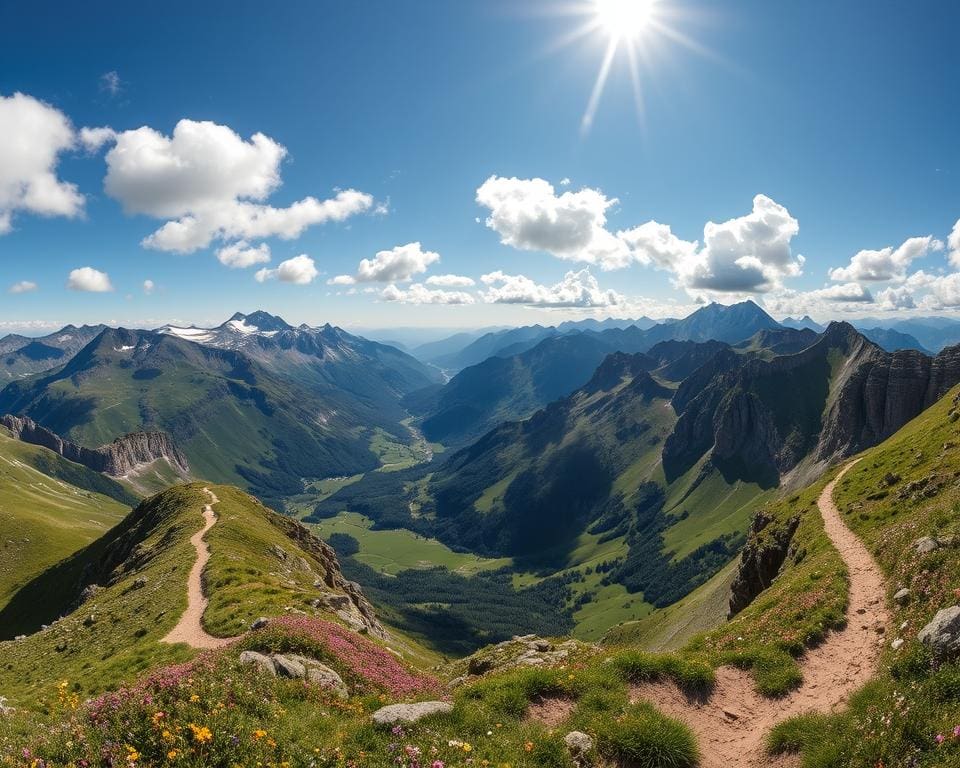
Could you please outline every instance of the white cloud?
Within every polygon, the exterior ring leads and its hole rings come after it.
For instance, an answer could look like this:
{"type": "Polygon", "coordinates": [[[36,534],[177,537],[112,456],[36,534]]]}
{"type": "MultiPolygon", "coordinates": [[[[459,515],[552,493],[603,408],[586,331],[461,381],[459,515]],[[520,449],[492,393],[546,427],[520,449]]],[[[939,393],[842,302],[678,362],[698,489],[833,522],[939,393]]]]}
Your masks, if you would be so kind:
{"type": "Polygon", "coordinates": [[[8,293],[13,294],[21,294],[33,292],[37,290],[39,286],[34,282],[25,280],[12,284],[8,290],[8,293]]]}
{"type": "Polygon", "coordinates": [[[876,299],[876,304],[878,308],[888,311],[906,309],[914,309],[916,306],[913,289],[906,285],[902,285],[895,287],[888,287],[878,292],[876,299]]]}
{"type": "Polygon", "coordinates": [[[564,177],[559,182],[560,186],[564,186],[565,187],[570,185],[571,181],[569,177],[564,177]]]}
{"type": "Polygon", "coordinates": [[[152,295],[155,291],[156,287],[154,281],[150,279],[148,279],[143,282],[143,291],[145,295],[152,295]]]}
{"type": "Polygon", "coordinates": [[[380,295],[384,301],[421,305],[427,304],[442,305],[466,305],[475,303],[475,297],[469,293],[460,291],[432,290],[419,283],[415,283],[403,290],[392,284],[383,289],[380,295]]]}
{"type": "Polygon", "coordinates": [[[89,153],[94,153],[98,151],[106,145],[115,141],[117,134],[112,128],[104,126],[105,127],[84,127],[80,129],[79,136],[80,142],[89,153]]]}
{"type": "Polygon", "coordinates": [[[906,279],[906,273],[913,261],[926,256],[931,252],[943,250],[944,244],[939,240],[930,235],[923,237],[912,237],[896,248],[888,247],[878,250],[861,250],[852,257],[849,266],[829,270],[829,278],[836,281],[872,281],[876,282],[895,281],[899,282],[906,279]]]}
{"type": "Polygon", "coordinates": [[[857,283],[849,283],[829,286],[824,288],[807,291],[797,291],[789,289],[781,289],[763,297],[763,304],[770,313],[785,315],[809,314],[822,316],[844,312],[861,311],[868,305],[873,306],[874,297],[868,289],[857,283]]]}
{"type": "Polygon", "coordinates": [[[122,82],[117,71],[113,70],[105,73],[100,77],[100,88],[113,96],[118,95],[122,89],[122,82]]]}
{"type": "Polygon", "coordinates": [[[960,268],[960,219],[957,220],[948,238],[949,260],[950,264],[955,267],[960,268]]]}
{"type": "Polygon", "coordinates": [[[691,264],[696,261],[699,242],[683,240],[674,234],[669,226],[652,220],[632,229],[618,232],[617,235],[631,250],[634,260],[645,266],[654,266],[668,271],[681,272],[687,264],[691,264]]]}
{"type": "Polygon", "coordinates": [[[685,288],[724,293],[747,293],[768,291],[780,286],[784,278],[800,276],[804,260],[802,256],[794,257],[791,247],[792,238],[799,232],[799,224],[784,207],[763,194],[754,196],[752,213],[720,223],[708,222],[704,228],[704,247],[691,259],[681,262],[677,275],[685,288]]]}
{"type": "Polygon", "coordinates": [[[347,285],[368,282],[405,282],[411,280],[414,275],[424,273],[430,265],[440,260],[439,253],[423,250],[420,241],[377,252],[373,259],[361,259],[355,275],[338,275],[327,282],[332,285],[347,285]]]}
{"type": "Polygon", "coordinates": [[[300,285],[310,284],[319,274],[313,259],[304,254],[295,257],[280,263],[276,269],[261,269],[256,273],[255,278],[260,283],[275,279],[282,282],[300,285]]]}
{"type": "Polygon", "coordinates": [[[271,259],[271,251],[267,243],[262,243],[257,246],[253,246],[241,240],[218,249],[216,255],[221,264],[234,269],[243,269],[259,264],[268,263],[271,259]]]}
{"type": "MultiPolygon", "coordinates": [[[[259,239],[275,236],[287,239],[297,238],[307,227],[330,221],[341,221],[373,207],[373,197],[357,190],[341,190],[332,198],[322,201],[310,196],[281,209],[263,203],[281,185],[280,166],[288,151],[281,145],[260,132],[245,140],[227,126],[183,119],[179,121],[169,137],[147,126],[115,134],[115,144],[106,155],[107,171],[104,190],[123,205],[125,212],[170,220],[143,241],[143,246],[185,254],[207,246],[214,240],[259,239]]],[[[94,144],[103,136],[89,137],[94,144]]]]}
{"type": "Polygon", "coordinates": [[[625,267],[630,262],[630,254],[625,244],[606,229],[606,212],[619,201],[608,197],[598,190],[587,188],[556,195],[554,187],[541,178],[523,179],[491,176],[477,189],[476,202],[490,210],[485,225],[499,234],[502,243],[526,251],[544,251],[562,259],[598,264],[603,270],[625,267]]]}
{"type": "Polygon", "coordinates": [[[0,235],[11,231],[13,215],[20,211],[46,216],[76,217],[82,213],[84,200],[74,184],[57,179],[56,168],[61,153],[75,147],[75,134],[70,122],[65,115],[53,107],[23,93],[16,93],[9,97],[0,96],[0,235]]]}
{"type": "Polygon", "coordinates": [[[569,270],[561,281],[551,286],[544,286],[522,275],[509,275],[499,271],[483,275],[480,280],[490,288],[481,294],[487,303],[519,304],[536,307],[588,308],[611,307],[620,305],[626,302],[626,298],[612,290],[602,290],[594,276],[586,268],[577,272],[569,270]]]}
{"type": "Polygon", "coordinates": [[[426,281],[427,285],[442,287],[470,287],[475,285],[475,281],[470,277],[451,274],[429,276],[426,281]]]}
{"type": "Polygon", "coordinates": [[[71,290],[83,292],[107,292],[115,290],[108,275],[91,267],[83,267],[71,271],[67,283],[67,287],[71,290]]]}

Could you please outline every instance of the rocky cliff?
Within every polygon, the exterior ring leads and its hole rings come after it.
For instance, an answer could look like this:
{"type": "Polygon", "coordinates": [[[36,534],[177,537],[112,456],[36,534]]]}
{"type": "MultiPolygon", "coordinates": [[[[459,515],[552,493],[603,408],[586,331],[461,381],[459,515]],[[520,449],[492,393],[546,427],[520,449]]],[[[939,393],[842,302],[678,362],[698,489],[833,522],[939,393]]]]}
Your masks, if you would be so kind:
{"type": "Polygon", "coordinates": [[[802,463],[817,468],[881,442],[933,403],[960,380],[960,346],[948,348],[932,358],[916,350],[883,351],[847,323],[832,323],[814,344],[798,353],[765,360],[721,352],[682,383],[672,401],[680,419],[664,446],[664,468],[670,480],[684,473],[709,451],[714,464],[737,477],[773,484],[802,463]]]}
{"type": "Polygon", "coordinates": [[[69,460],[113,477],[121,477],[158,460],[166,460],[177,473],[184,477],[189,476],[189,467],[186,459],[167,434],[158,432],[136,432],[118,438],[108,445],[93,449],[86,448],[66,440],[28,418],[9,415],[0,416],[0,425],[11,431],[16,438],[28,443],[44,447],[69,460]]]}

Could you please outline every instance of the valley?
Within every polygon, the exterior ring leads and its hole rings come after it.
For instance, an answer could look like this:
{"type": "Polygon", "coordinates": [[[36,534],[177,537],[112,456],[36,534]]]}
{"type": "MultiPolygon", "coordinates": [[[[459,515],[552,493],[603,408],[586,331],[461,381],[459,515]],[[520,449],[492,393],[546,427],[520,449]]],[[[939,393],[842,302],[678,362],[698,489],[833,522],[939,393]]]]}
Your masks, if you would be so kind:
{"type": "MultiPolygon", "coordinates": [[[[750,765],[766,764],[769,751],[810,750],[816,743],[793,729],[832,729],[854,689],[887,673],[893,622],[888,619],[888,557],[854,535],[867,531],[862,499],[883,503],[890,487],[934,503],[947,484],[942,466],[952,458],[957,376],[956,352],[885,351],[847,325],[834,323],[821,332],[773,327],[752,308],[737,305],[730,315],[713,307],[705,314],[728,341],[684,338],[707,333],[699,317],[684,323],[688,331],[620,328],[552,333],[521,352],[465,369],[442,385],[423,375],[420,389],[390,384],[393,404],[374,415],[358,392],[309,382],[316,363],[272,351],[273,329],[259,342],[252,320],[232,320],[206,338],[196,330],[103,331],[63,367],[23,377],[0,391],[0,401],[19,413],[0,425],[0,520],[5,546],[0,594],[0,685],[6,708],[28,717],[52,696],[68,703],[122,686],[163,665],[183,665],[215,692],[289,652],[309,669],[321,656],[349,690],[386,690],[366,680],[388,675],[426,693],[436,682],[423,669],[452,682],[454,714],[437,724],[453,741],[477,712],[495,712],[513,745],[530,743],[538,761],[566,766],[550,730],[555,720],[602,735],[611,706],[645,739],[668,738],[677,755],[702,753],[701,766],[723,765],[743,755],[750,765]],[[484,417],[446,420],[466,428],[446,443],[430,441],[430,414],[451,411],[446,389],[484,417]],[[319,430],[303,420],[325,397],[359,398],[319,430]],[[304,446],[339,446],[343,429],[358,463],[322,464],[331,450],[304,446]],[[224,452],[203,419],[230,429],[231,450],[224,452]],[[789,382],[803,381],[803,396],[786,404],[775,397],[789,382]],[[371,666],[350,668],[357,637],[371,666]],[[382,643],[403,659],[396,670],[376,650],[382,643]],[[195,666],[197,649],[214,653],[212,667],[195,666]],[[554,659],[577,659],[570,676],[554,659]],[[594,709],[600,689],[613,698],[594,709]],[[502,710],[501,695],[519,703],[502,710]]],[[[335,726],[351,734],[340,750],[385,748],[362,738],[364,714],[347,709],[335,726]]],[[[280,684],[267,695],[315,723],[307,703],[280,684]]],[[[0,716],[0,745],[22,741],[6,724],[0,716]]],[[[603,737],[598,754],[619,755],[617,738],[603,737]]],[[[70,751],[52,735],[43,748],[70,751]]],[[[255,312],[256,323],[286,322],[255,312]]]]}

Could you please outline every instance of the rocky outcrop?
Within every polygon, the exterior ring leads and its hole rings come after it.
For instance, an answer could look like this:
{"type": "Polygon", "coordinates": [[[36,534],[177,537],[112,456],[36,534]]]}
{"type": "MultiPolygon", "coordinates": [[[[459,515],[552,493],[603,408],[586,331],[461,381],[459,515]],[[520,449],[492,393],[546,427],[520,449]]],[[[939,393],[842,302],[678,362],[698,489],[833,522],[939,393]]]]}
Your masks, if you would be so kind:
{"type": "Polygon", "coordinates": [[[751,603],[762,591],[768,587],[780,571],[789,554],[792,540],[800,521],[800,516],[793,516],[784,525],[774,525],[776,519],[761,511],[755,516],[748,541],[742,552],[737,574],[731,586],[728,617],[732,617],[751,603]]]}
{"type": "Polygon", "coordinates": [[[93,449],[81,446],[64,439],[29,418],[10,415],[0,416],[0,425],[6,428],[19,440],[46,448],[66,459],[85,466],[94,471],[117,477],[122,477],[142,467],[159,460],[166,460],[177,473],[184,477],[189,476],[189,468],[186,458],[167,434],[160,432],[136,432],[118,438],[108,445],[93,449]]]}
{"type": "Polygon", "coordinates": [[[682,383],[671,401],[680,418],[664,445],[663,464],[668,480],[682,475],[710,450],[715,464],[743,479],[754,480],[769,476],[774,483],[802,463],[818,468],[882,442],[940,398],[960,380],[960,346],[945,349],[934,358],[911,348],[890,353],[876,346],[847,323],[832,323],[812,346],[795,353],[764,360],[721,351],[682,383]]]}
{"type": "Polygon", "coordinates": [[[448,670],[452,678],[451,687],[455,687],[466,682],[471,677],[481,676],[491,672],[497,672],[526,667],[546,667],[572,663],[576,658],[592,654],[596,650],[594,646],[572,639],[557,644],[544,638],[531,634],[512,638],[482,649],[470,656],[459,660],[450,665],[448,670]]]}
{"type": "Polygon", "coordinates": [[[341,676],[334,670],[315,659],[299,655],[265,654],[254,651],[243,651],[238,658],[241,664],[253,666],[271,676],[306,680],[332,693],[343,700],[349,697],[349,691],[341,676]]]}
{"type": "MultiPolygon", "coordinates": [[[[333,613],[355,631],[366,632],[385,640],[388,634],[377,618],[373,606],[365,596],[360,586],[344,577],[334,549],[328,544],[314,536],[307,528],[297,521],[271,513],[271,521],[302,550],[310,554],[318,561],[322,570],[313,585],[319,590],[319,595],[313,602],[313,608],[333,613]]],[[[279,546],[279,553],[275,552],[278,559],[286,560],[289,555],[279,546]]],[[[298,565],[310,568],[309,564],[304,562],[298,565]]]]}

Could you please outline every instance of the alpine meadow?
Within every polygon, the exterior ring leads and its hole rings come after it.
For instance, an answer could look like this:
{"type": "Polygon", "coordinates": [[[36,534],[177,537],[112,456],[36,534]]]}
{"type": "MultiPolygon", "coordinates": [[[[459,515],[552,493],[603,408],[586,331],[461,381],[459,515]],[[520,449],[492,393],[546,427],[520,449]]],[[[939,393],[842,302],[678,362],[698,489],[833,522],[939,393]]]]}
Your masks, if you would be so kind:
{"type": "Polygon", "coordinates": [[[0,768],[960,768],[960,190],[958,6],[946,0],[766,4],[757,0],[364,0],[336,2],[37,5],[0,2],[0,768]]]}

